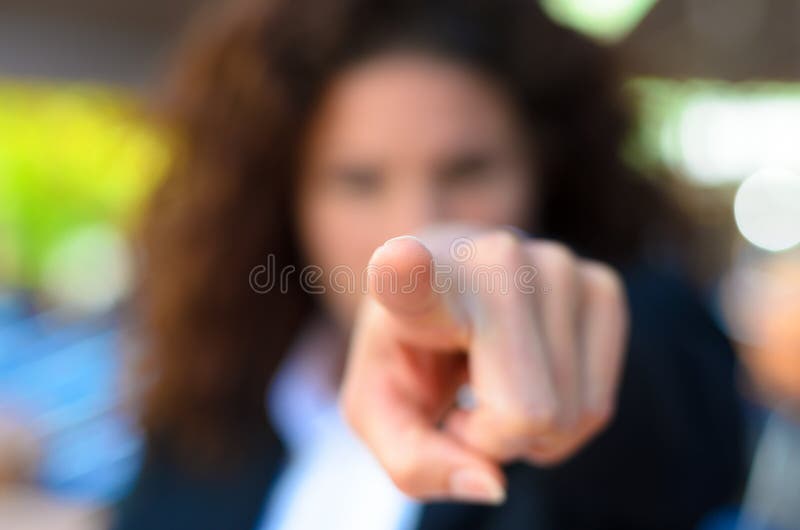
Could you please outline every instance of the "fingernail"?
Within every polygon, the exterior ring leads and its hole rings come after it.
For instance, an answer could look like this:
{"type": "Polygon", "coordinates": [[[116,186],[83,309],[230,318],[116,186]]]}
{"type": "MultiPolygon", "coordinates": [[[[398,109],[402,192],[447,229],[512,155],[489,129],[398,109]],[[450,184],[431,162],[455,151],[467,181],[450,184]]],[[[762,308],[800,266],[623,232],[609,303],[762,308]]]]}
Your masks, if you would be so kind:
{"type": "Polygon", "coordinates": [[[504,487],[491,475],[483,471],[475,469],[462,469],[454,472],[450,477],[450,494],[454,499],[471,502],[476,502],[497,505],[501,504],[505,501],[506,493],[504,487]]]}
{"type": "Polygon", "coordinates": [[[391,238],[384,242],[383,246],[396,241],[411,240],[421,244],[423,244],[421,240],[417,236],[409,235],[403,235],[397,236],[391,238]]]}

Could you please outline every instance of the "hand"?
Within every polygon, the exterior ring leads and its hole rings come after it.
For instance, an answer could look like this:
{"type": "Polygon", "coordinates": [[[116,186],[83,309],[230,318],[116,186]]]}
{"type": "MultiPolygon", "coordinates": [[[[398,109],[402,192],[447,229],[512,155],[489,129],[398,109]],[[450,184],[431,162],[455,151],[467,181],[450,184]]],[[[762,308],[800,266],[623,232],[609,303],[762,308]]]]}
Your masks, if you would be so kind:
{"type": "Polygon", "coordinates": [[[506,496],[501,464],[521,458],[539,466],[558,463],[576,452],[607,424],[612,414],[620,374],[627,327],[627,312],[623,289],[617,274],[605,265],[576,258],[564,245],[525,238],[507,230],[473,233],[469,240],[447,228],[420,238],[406,237],[392,239],[375,251],[370,262],[370,292],[361,305],[353,333],[341,398],[344,414],[402,492],[421,499],[501,503],[506,496]],[[475,398],[474,408],[456,407],[456,393],[467,383],[475,398]]]}

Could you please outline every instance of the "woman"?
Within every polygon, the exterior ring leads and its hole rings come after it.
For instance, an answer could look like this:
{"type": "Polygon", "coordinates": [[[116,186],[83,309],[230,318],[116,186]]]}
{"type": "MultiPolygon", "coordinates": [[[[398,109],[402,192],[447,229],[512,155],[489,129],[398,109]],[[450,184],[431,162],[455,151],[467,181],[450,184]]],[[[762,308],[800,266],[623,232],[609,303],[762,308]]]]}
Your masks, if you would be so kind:
{"type": "Polygon", "coordinates": [[[178,143],[174,168],[155,198],[145,232],[140,327],[145,347],[143,421],[149,439],[146,459],[137,483],[119,509],[118,528],[455,528],[464,529],[573,528],[692,528],[710,510],[734,499],[741,479],[739,421],[730,348],[682,274],[652,265],[674,261],[681,238],[680,218],[665,196],[624,166],[619,150],[629,126],[608,52],[548,20],[533,0],[264,0],[226,6],[208,16],[188,41],[167,101],[178,143]],[[337,395],[358,439],[347,429],[336,405],[337,395]]]}

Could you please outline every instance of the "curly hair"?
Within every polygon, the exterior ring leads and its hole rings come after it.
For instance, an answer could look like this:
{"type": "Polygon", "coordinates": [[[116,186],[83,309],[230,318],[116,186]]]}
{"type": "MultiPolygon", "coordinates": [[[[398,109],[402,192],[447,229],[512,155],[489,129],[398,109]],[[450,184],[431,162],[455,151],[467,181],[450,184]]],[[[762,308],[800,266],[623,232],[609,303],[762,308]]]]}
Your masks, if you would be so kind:
{"type": "Polygon", "coordinates": [[[619,264],[641,255],[654,233],[667,233],[673,224],[671,203],[653,184],[625,167],[620,154],[630,123],[613,52],[549,21],[535,0],[250,0],[213,7],[195,22],[178,57],[163,100],[167,124],[176,139],[173,165],[152,201],[143,225],[137,332],[144,344],[142,420],[148,435],[176,441],[189,452],[216,446],[231,455],[265,425],[264,394],[277,364],[313,308],[313,300],[298,288],[289,292],[256,293],[249,287],[249,271],[269,254],[277,257],[277,267],[302,265],[293,222],[294,178],[304,131],[329,80],[347,64],[391,46],[412,46],[470,64],[506,87],[535,135],[541,160],[536,232],[566,243],[585,255],[619,264]]]}

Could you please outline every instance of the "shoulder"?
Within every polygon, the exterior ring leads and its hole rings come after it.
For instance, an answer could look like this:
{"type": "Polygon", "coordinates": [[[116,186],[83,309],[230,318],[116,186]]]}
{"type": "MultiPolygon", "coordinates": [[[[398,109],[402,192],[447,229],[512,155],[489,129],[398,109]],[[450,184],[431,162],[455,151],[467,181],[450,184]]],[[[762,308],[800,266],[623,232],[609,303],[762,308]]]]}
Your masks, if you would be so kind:
{"type": "Polygon", "coordinates": [[[672,327],[679,326],[690,331],[700,329],[724,335],[720,326],[710,311],[711,297],[699,289],[686,273],[679,270],[660,268],[645,264],[636,264],[621,269],[626,290],[633,324],[632,331],[638,334],[639,328],[643,328],[661,338],[664,333],[672,327]]]}
{"type": "Polygon", "coordinates": [[[629,386],[649,385],[650,392],[658,391],[672,395],[689,395],[696,404],[723,397],[733,404],[736,357],[731,342],[713,310],[712,296],[702,291],[681,271],[661,269],[646,265],[636,265],[622,271],[628,299],[630,316],[630,332],[626,370],[631,374],[625,379],[629,386]],[[716,392],[708,392],[709,388],[715,388],[716,392]]]}

